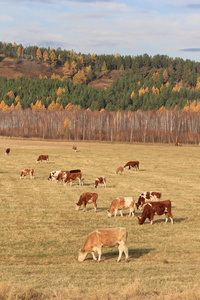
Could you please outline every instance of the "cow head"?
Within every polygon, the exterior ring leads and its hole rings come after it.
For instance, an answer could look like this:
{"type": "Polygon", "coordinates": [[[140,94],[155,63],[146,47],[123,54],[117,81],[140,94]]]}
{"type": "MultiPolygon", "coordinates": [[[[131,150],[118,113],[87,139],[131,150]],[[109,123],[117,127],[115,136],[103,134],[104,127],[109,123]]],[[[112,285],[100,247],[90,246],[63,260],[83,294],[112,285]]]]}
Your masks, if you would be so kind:
{"type": "Polygon", "coordinates": [[[110,217],[112,217],[112,213],[108,210],[107,212],[107,216],[110,217]]]}
{"type": "Polygon", "coordinates": [[[77,202],[76,207],[76,211],[78,211],[80,207],[77,202]]]}
{"type": "Polygon", "coordinates": [[[83,262],[84,261],[86,257],[88,252],[87,253],[84,249],[80,249],[79,251],[78,260],[79,262],[83,262]]]}
{"type": "Polygon", "coordinates": [[[141,216],[139,217],[138,218],[138,224],[141,225],[144,223],[145,219],[145,218],[141,216]]]}

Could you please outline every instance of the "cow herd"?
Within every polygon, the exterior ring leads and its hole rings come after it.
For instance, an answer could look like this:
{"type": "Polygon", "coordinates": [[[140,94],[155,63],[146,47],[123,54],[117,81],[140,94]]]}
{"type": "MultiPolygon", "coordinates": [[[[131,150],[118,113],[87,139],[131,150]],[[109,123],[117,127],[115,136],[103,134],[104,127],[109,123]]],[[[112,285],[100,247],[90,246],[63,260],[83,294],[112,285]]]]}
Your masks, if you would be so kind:
{"type": "MultiPolygon", "coordinates": [[[[129,217],[134,217],[135,211],[137,209],[143,210],[142,214],[138,218],[138,224],[142,225],[146,219],[149,219],[151,226],[153,223],[154,215],[165,215],[165,224],[170,217],[171,223],[173,225],[173,217],[171,211],[171,201],[169,200],[161,201],[161,193],[156,191],[144,192],[139,195],[137,202],[136,203],[134,197],[119,197],[112,200],[107,211],[107,217],[117,217],[118,211],[122,217],[124,209],[129,209],[129,217]]],[[[119,227],[120,228],[99,229],[89,234],[83,247],[79,252],[78,261],[83,261],[86,257],[88,252],[91,252],[93,259],[97,261],[94,252],[98,252],[98,261],[101,261],[101,247],[109,247],[117,245],[119,250],[119,256],[117,261],[121,260],[122,253],[124,252],[126,260],[128,259],[128,249],[126,245],[128,234],[127,229],[119,227]]],[[[48,181],[61,182],[72,185],[72,181],[78,180],[79,185],[83,185],[82,171],[79,169],[65,171],[59,170],[51,171],[48,178],[48,181]]],[[[97,210],[97,204],[98,194],[94,192],[86,192],[81,194],[76,206],[76,210],[78,210],[82,207],[85,212],[88,204],[93,204],[95,213],[97,210]]],[[[126,168],[130,169],[134,167],[136,171],[139,170],[139,161],[129,161],[123,166],[119,166],[116,170],[115,175],[123,174],[126,168]]],[[[94,180],[94,188],[96,188],[100,185],[106,189],[106,177],[99,177],[94,180]]],[[[34,169],[23,169],[20,176],[20,180],[29,174],[31,180],[34,178],[34,169]]],[[[48,155],[40,155],[37,160],[37,163],[50,160],[48,155]]],[[[7,156],[10,152],[10,149],[8,148],[5,153],[7,156]]],[[[77,148],[73,146],[73,151],[77,152],[77,148]]]]}

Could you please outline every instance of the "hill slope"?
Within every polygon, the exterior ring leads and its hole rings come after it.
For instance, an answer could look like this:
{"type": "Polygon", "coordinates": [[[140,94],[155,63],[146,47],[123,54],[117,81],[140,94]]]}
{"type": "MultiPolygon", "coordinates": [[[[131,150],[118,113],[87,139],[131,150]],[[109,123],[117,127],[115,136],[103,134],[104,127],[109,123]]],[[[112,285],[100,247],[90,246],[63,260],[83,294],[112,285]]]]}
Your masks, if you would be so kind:
{"type": "MultiPolygon", "coordinates": [[[[38,77],[40,75],[43,77],[52,78],[50,77],[54,74],[57,76],[63,77],[63,74],[62,67],[58,67],[54,68],[50,66],[47,66],[43,63],[37,63],[34,61],[24,59],[17,63],[15,61],[13,58],[5,57],[4,55],[0,55],[0,76],[5,76],[7,79],[16,78],[19,76],[28,76],[32,78],[38,77]]],[[[121,77],[121,73],[117,70],[114,70],[110,72],[110,79],[106,76],[102,76],[100,79],[96,79],[92,81],[89,85],[94,87],[103,88],[108,88],[116,79],[121,77]]]]}

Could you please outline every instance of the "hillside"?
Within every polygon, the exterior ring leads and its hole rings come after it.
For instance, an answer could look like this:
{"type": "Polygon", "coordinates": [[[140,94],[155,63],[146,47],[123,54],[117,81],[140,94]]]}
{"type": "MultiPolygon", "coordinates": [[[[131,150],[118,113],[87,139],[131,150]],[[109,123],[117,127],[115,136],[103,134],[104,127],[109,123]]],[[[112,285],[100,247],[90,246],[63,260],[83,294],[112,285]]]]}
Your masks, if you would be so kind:
{"type": "MultiPolygon", "coordinates": [[[[63,77],[63,71],[61,66],[54,68],[49,65],[50,66],[47,66],[43,63],[38,63],[34,61],[24,59],[17,63],[16,62],[13,58],[7,57],[6,58],[3,54],[1,55],[0,56],[0,77],[4,75],[7,79],[16,78],[19,76],[28,76],[32,78],[35,78],[39,76],[50,78],[54,74],[57,76],[63,77]]],[[[106,76],[102,76],[101,78],[92,80],[89,85],[94,87],[101,88],[108,88],[116,79],[121,77],[121,73],[117,70],[113,70],[111,71],[110,72],[110,79],[106,76]]]]}

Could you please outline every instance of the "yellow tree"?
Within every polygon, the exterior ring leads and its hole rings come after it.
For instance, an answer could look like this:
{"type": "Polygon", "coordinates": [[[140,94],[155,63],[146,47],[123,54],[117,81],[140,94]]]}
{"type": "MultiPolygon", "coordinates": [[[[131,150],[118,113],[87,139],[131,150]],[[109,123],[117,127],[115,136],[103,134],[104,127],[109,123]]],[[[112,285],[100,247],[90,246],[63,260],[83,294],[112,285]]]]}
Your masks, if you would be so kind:
{"type": "Polygon", "coordinates": [[[19,110],[23,108],[22,107],[20,103],[19,101],[15,107],[15,110],[19,110]]]}
{"type": "Polygon", "coordinates": [[[103,75],[108,72],[105,60],[104,62],[101,70],[103,74],[103,75]]]}
{"type": "Polygon", "coordinates": [[[22,53],[21,47],[18,47],[17,54],[18,58],[22,57],[21,56],[21,52],[22,53]]]}
{"type": "Polygon", "coordinates": [[[73,77],[73,82],[74,84],[78,84],[83,82],[86,83],[86,79],[85,72],[83,70],[79,70],[77,74],[73,77]]]}
{"type": "Polygon", "coordinates": [[[36,56],[39,62],[40,60],[41,62],[42,57],[42,54],[40,48],[38,48],[36,52],[36,56]]]}
{"type": "Polygon", "coordinates": [[[64,76],[68,77],[66,78],[71,78],[73,74],[73,73],[69,64],[68,61],[66,61],[63,67],[63,72],[64,76]]]}
{"type": "Polygon", "coordinates": [[[43,53],[43,58],[45,62],[48,62],[49,59],[48,52],[46,49],[43,53]]]}
{"type": "Polygon", "coordinates": [[[91,61],[93,65],[95,65],[97,60],[97,59],[94,53],[91,55],[91,61]]]}
{"type": "Polygon", "coordinates": [[[166,83],[168,80],[169,76],[167,70],[165,69],[163,73],[164,82],[166,83]]]}
{"type": "Polygon", "coordinates": [[[51,51],[50,54],[51,63],[54,67],[56,64],[57,58],[55,52],[53,51],[51,51]]]}
{"type": "Polygon", "coordinates": [[[77,73],[77,63],[73,60],[71,63],[71,68],[73,75],[77,73]]]}

